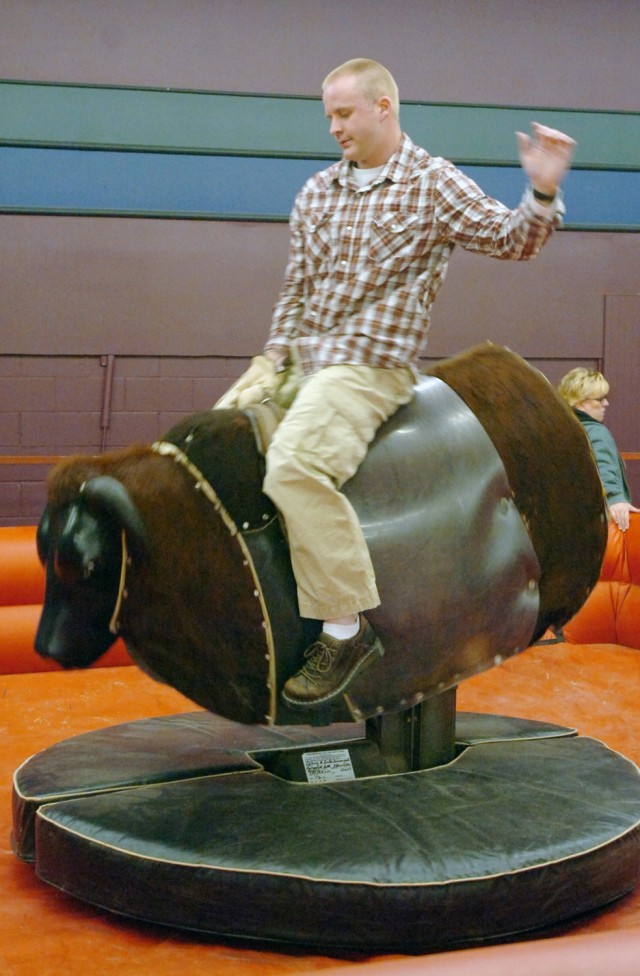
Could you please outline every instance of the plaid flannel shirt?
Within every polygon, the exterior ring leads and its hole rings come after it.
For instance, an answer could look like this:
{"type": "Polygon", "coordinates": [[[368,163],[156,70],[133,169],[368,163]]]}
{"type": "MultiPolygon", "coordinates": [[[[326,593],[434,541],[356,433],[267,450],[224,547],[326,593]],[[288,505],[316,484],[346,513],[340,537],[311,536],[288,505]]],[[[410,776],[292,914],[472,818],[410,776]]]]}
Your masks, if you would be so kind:
{"type": "Polygon", "coordinates": [[[501,259],[526,260],[535,256],[561,219],[562,203],[542,208],[528,191],[515,211],[485,195],[479,187],[451,163],[418,147],[404,134],[400,147],[371,185],[360,189],[352,178],[349,161],[341,160],[309,179],[297,196],[290,219],[291,243],[283,288],[277,303],[265,349],[283,353],[295,344],[298,358],[306,374],[334,364],[362,364],[384,368],[414,365],[426,344],[431,306],[445,277],[449,258],[455,245],[501,259]]]}

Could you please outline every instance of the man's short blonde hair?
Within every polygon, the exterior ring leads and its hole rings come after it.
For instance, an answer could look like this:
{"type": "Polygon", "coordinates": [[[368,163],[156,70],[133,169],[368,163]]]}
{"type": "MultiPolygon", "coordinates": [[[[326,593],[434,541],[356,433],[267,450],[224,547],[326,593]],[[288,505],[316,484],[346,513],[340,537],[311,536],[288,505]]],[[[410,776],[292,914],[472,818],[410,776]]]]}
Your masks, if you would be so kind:
{"type": "Polygon", "coordinates": [[[582,367],[576,367],[567,373],[562,379],[558,387],[558,391],[568,404],[572,407],[590,398],[599,399],[606,397],[610,389],[609,384],[599,371],[582,367]]]}
{"type": "Polygon", "coordinates": [[[371,59],[357,58],[348,61],[332,70],[323,81],[322,87],[323,91],[328,84],[340,77],[351,74],[357,78],[363,92],[373,103],[381,97],[386,96],[390,99],[392,112],[395,116],[399,118],[399,94],[398,87],[391,73],[380,63],[371,59]]]}

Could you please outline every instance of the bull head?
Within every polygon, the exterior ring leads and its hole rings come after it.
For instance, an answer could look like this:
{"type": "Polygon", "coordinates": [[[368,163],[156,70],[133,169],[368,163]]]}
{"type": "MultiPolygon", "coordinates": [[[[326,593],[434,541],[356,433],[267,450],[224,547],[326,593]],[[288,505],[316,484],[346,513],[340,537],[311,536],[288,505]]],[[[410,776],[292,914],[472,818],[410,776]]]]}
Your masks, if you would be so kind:
{"type": "Polygon", "coordinates": [[[139,512],[124,486],[111,476],[98,476],[84,483],[77,498],[57,509],[47,506],[38,526],[37,543],[39,557],[46,569],[46,597],[35,641],[36,651],[43,656],[53,658],[65,667],[87,667],[97,660],[113,643],[117,635],[116,609],[119,605],[128,556],[137,561],[144,560],[148,550],[147,533],[139,512]]]}

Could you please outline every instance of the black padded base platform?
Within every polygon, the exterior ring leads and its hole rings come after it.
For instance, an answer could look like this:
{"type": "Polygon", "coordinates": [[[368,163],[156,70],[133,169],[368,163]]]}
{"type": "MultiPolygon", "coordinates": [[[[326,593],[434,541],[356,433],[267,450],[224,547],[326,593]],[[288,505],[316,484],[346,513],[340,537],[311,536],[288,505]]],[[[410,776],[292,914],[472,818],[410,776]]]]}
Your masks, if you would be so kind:
{"type": "Polygon", "coordinates": [[[272,730],[234,725],[206,713],[132,723],[68,740],[30,759],[15,775],[14,844],[19,855],[30,857],[35,833],[35,870],[43,880],[90,903],[133,918],[228,937],[370,952],[412,952],[509,937],[562,922],[615,900],[637,884],[640,861],[640,774],[633,764],[596,741],[560,727],[493,716],[458,715],[458,754],[452,763],[425,771],[358,777],[359,752],[372,746],[362,740],[362,727],[333,727],[320,735],[305,727],[272,730]],[[266,769],[295,769],[297,760],[313,782],[285,779],[266,769]]]}

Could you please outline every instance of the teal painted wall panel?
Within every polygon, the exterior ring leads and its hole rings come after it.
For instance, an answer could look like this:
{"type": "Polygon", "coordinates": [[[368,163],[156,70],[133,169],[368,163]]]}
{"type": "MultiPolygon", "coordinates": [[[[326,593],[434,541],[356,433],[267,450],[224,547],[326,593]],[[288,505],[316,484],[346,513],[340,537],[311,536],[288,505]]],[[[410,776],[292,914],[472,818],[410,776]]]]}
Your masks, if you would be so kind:
{"type": "Polygon", "coordinates": [[[61,146],[74,146],[196,152],[305,155],[335,155],[337,146],[326,130],[321,103],[316,99],[130,89],[7,83],[0,83],[0,141],[4,143],[61,146]]]}
{"type": "Polygon", "coordinates": [[[488,165],[513,164],[519,162],[515,132],[520,131],[530,134],[533,121],[567,132],[577,143],[574,168],[640,169],[640,115],[591,112],[576,112],[549,109],[467,106],[406,105],[401,109],[403,127],[417,144],[422,145],[434,153],[461,163],[488,165]]]}
{"type": "MultiPolygon", "coordinates": [[[[326,159],[336,156],[336,146],[328,131],[320,99],[284,96],[44,84],[0,81],[0,145],[58,146],[223,154],[269,155],[326,159]]],[[[640,113],[574,111],[562,109],[412,103],[402,103],[402,125],[415,141],[435,153],[462,163],[489,165],[513,165],[518,163],[515,130],[528,131],[533,120],[568,131],[578,142],[575,168],[640,169],[640,113]]]]}

